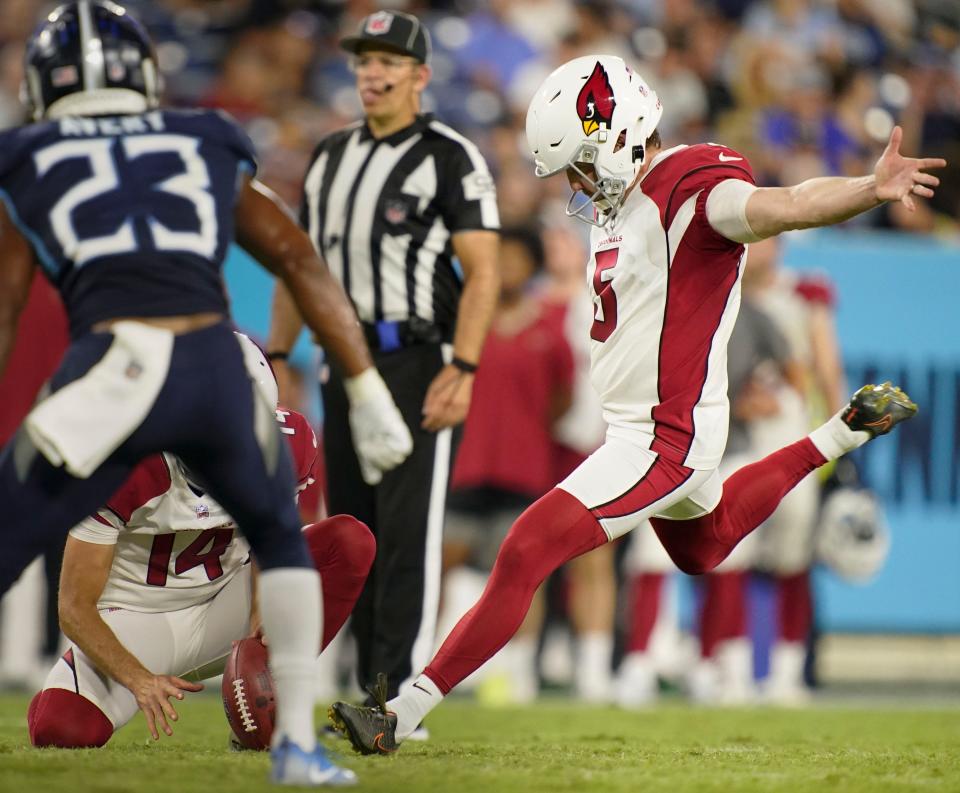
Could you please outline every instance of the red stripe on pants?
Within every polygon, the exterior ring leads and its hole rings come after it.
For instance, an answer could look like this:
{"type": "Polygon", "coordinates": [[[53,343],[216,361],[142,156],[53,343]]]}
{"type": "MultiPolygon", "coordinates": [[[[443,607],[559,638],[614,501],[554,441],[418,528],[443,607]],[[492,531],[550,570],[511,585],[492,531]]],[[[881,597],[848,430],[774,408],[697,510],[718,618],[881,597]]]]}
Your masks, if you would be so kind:
{"type": "Polygon", "coordinates": [[[636,513],[663,499],[682,485],[692,476],[693,470],[658,457],[637,483],[620,496],[591,510],[598,519],[620,517],[636,513]]]}

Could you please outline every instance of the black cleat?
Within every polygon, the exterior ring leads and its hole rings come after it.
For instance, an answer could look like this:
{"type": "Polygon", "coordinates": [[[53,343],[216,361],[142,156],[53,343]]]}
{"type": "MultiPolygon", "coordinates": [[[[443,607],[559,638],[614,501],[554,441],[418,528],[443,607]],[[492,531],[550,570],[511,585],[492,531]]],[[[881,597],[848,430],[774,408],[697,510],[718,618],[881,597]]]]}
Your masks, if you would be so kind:
{"type": "Polygon", "coordinates": [[[386,710],[386,675],[379,673],[376,685],[368,689],[377,703],[376,707],[359,706],[337,701],[328,709],[328,716],[334,727],[348,739],[356,751],[362,754],[392,754],[397,748],[395,733],[398,717],[393,713],[386,710]]]}
{"type": "Polygon", "coordinates": [[[868,432],[873,438],[890,432],[896,424],[909,419],[916,415],[918,407],[902,390],[887,381],[880,385],[865,385],[854,394],[849,404],[842,414],[842,419],[851,430],[868,432]]]}

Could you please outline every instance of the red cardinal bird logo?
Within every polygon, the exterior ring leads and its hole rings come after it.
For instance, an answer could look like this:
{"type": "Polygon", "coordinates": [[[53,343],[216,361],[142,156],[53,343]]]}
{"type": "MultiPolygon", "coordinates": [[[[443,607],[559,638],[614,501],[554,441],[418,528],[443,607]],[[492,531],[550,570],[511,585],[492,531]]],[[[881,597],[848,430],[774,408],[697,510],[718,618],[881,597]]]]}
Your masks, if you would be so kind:
{"type": "Polygon", "coordinates": [[[589,78],[579,92],[577,99],[577,113],[581,120],[585,134],[590,135],[600,129],[601,124],[610,127],[616,103],[607,73],[598,60],[589,78]]]}

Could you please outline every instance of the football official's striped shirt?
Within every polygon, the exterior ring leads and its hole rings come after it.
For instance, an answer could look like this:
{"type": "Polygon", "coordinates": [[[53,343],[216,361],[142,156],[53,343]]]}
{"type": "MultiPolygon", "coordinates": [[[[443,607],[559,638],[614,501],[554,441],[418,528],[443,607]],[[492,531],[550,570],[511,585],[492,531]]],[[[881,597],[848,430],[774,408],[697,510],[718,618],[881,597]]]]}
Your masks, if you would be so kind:
{"type": "Polygon", "coordinates": [[[452,235],[463,230],[498,229],[499,223],[494,183],[482,155],[473,143],[428,115],[420,115],[412,125],[386,138],[374,139],[365,123],[358,123],[330,135],[318,145],[305,178],[301,222],[336,278],[342,283],[362,322],[401,321],[416,317],[439,326],[448,341],[453,331],[462,282],[453,264],[452,235]]]}

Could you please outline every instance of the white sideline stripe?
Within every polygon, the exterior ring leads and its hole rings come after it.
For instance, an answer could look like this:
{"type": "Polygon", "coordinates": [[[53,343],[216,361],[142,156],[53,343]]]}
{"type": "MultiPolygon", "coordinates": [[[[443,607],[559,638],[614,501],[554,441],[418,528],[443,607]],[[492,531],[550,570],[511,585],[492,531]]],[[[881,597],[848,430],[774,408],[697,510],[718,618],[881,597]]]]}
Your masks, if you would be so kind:
{"type": "MultiPolygon", "coordinates": [[[[451,460],[452,428],[447,428],[437,433],[427,521],[427,530],[425,546],[423,604],[420,626],[411,651],[411,675],[399,685],[401,693],[412,684],[430,659],[435,639],[439,603],[442,541],[442,532],[445,510],[445,501],[451,460]]],[[[442,351],[444,363],[452,361],[452,344],[443,344],[442,351]]]]}

